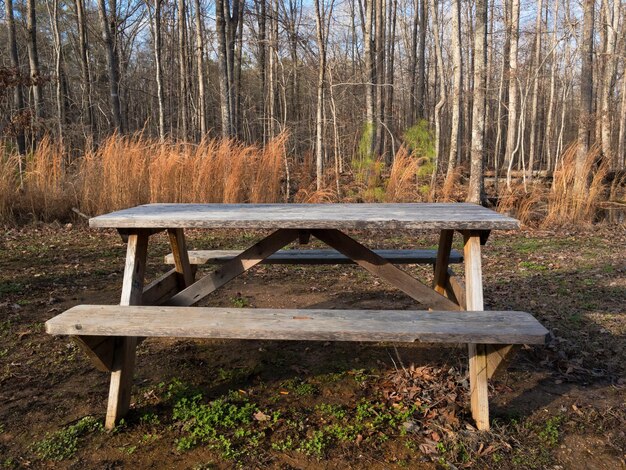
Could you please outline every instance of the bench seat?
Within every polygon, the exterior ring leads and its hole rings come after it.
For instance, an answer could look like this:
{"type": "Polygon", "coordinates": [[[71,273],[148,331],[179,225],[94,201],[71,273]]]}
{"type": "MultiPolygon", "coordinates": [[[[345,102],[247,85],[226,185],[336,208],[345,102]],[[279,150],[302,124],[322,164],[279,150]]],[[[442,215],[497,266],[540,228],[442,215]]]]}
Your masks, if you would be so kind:
{"type": "Polygon", "coordinates": [[[95,336],[178,337],[235,339],[349,341],[371,341],[496,344],[545,344],[548,332],[530,313],[515,311],[439,311],[292,309],[236,308],[93,305],[80,305],[70,309],[46,322],[46,332],[55,335],[95,336]]]}
{"type": "MultiPolygon", "coordinates": [[[[323,249],[290,249],[286,250],[279,250],[261,262],[265,264],[354,264],[352,260],[335,250],[323,249]]],[[[400,250],[385,249],[372,251],[394,264],[434,264],[437,259],[437,250],[431,249],[422,249],[400,250]]],[[[222,264],[231,260],[240,254],[243,250],[190,250],[188,253],[190,264],[194,265],[211,264],[222,264]]],[[[463,263],[463,256],[458,250],[451,250],[449,263],[463,263]]],[[[165,264],[174,264],[174,256],[170,253],[165,256],[165,264]]]]}

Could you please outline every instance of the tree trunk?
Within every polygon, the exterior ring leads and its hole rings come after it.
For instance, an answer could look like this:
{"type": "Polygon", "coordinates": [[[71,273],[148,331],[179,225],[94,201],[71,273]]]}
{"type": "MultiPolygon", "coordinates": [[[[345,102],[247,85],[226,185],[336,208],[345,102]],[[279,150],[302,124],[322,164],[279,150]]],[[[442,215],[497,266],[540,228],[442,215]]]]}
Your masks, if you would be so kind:
{"type": "Polygon", "coordinates": [[[195,0],[195,11],[196,45],[196,54],[198,86],[198,116],[200,127],[201,138],[205,137],[207,133],[206,110],[205,85],[204,68],[204,63],[203,59],[204,53],[204,49],[202,13],[200,0],[195,0]]]}
{"type": "Polygon", "coordinates": [[[519,15],[520,5],[519,0],[511,0],[510,42],[509,61],[509,83],[508,88],[509,92],[508,111],[508,123],[504,163],[507,168],[507,186],[510,190],[510,170],[513,164],[514,152],[517,142],[516,138],[517,122],[518,88],[517,65],[518,52],[519,30],[519,15]]]}
{"type": "Polygon", "coordinates": [[[488,5],[488,0],[476,0],[476,23],[474,29],[474,94],[472,116],[472,134],[470,178],[468,192],[467,201],[482,205],[484,199],[484,177],[483,173],[484,159],[484,147],[486,80],[486,52],[488,5]]]}
{"type": "Polygon", "coordinates": [[[546,170],[550,171],[552,168],[554,159],[553,156],[553,151],[554,147],[552,141],[554,132],[553,129],[554,114],[556,86],[556,73],[557,69],[556,58],[557,32],[558,22],[559,0],[554,0],[554,17],[553,22],[550,49],[553,55],[551,60],[550,81],[550,88],[545,132],[544,136],[546,152],[546,170]]]}
{"type": "MultiPolygon", "coordinates": [[[[102,37],[105,47],[110,94],[110,104],[114,129],[120,133],[124,133],[121,105],[119,93],[119,68],[118,57],[115,50],[114,39],[110,27],[111,20],[107,14],[105,0],[98,0],[98,9],[102,33],[102,37]]],[[[111,15],[115,15],[116,11],[111,11],[111,15]]],[[[116,3],[110,2],[114,5],[116,3]]]]}
{"type": "Polygon", "coordinates": [[[179,98],[178,103],[180,115],[180,136],[183,140],[187,140],[188,136],[188,114],[187,100],[188,96],[187,91],[187,52],[186,29],[186,9],[185,0],[178,0],[178,48],[179,70],[179,98]]]}
{"type": "Polygon", "coordinates": [[[581,45],[580,102],[580,113],[578,129],[578,146],[576,158],[576,192],[582,197],[586,190],[588,182],[587,177],[584,173],[585,162],[590,144],[590,134],[593,129],[593,47],[594,21],[594,0],[584,0],[583,27],[583,33],[581,45]]]}
{"type": "MultiPolygon", "coordinates": [[[[6,23],[7,25],[11,66],[18,75],[18,82],[21,81],[20,67],[19,60],[16,37],[16,32],[13,8],[13,0],[5,0],[6,23]]],[[[13,92],[13,104],[17,113],[21,113],[24,108],[24,103],[23,92],[21,83],[16,83],[13,92]]],[[[26,149],[24,130],[22,125],[18,123],[18,127],[16,130],[16,136],[18,151],[21,155],[25,153],[26,149]]],[[[21,166],[21,158],[20,160],[20,168],[21,166]]]]}
{"type": "Polygon", "coordinates": [[[426,36],[428,24],[427,15],[426,0],[417,0],[419,5],[420,17],[420,25],[418,51],[417,66],[417,99],[418,103],[417,114],[418,119],[425,119],[426,117],[426,78],[426,36]]]}
{"type": "Polygon", "coordinates": [[[323,132],[324,128],[323,117],[324,83],[326,67],[326,53],[325,42],[324,21],[322,17],[322,8],[320,8],[320,0],[315,0],[316,26],[318,53],[319,57],[318,68],[317,95],[316,120],[316,136],[315,141],[316,163],[316,187],[318,191],[321,190],[323,182],[323,132]]]}
{"type": "Polygon", "coordinates": [[[27,19],[28,49],[30,72],[30,76],[33,93],[35,111],[35,115],[38,121],[43,117],[43,99],[40,82],[40,76],[39,57],[37,45],[37,31],[36,0],[27,0],[27,10],[28,14],[27,19]]]}
{"type": "Polygon", "coordinates": [[[59,29],[59,0],[52,0],[52,8],[50,5],[50,0],[47,0],[47,6],[53,34],[53,41],[55,53],[56,96],[57,114],[57,121],[58,137],[59,141],[63,141],[63,129],[65,118],[65,112],[63,92],[62,53],[61,35],[59,29]]]}
{"type": "Polygon", "coordinates": [[[365,82],[366,94],[365,98],[366,104],[366,123],[363,131],[367,141],[365,150],[367,154],[362,157],[368,157],[372,155],[374,150],[376,130],[377,124],[375,120],[375,86],[376,86],[374,61],[375,51],[373,32],[374,20],[374,6],[375,0],[367,0],[366,5],[366,18],[364,44],[365,66],[366,73],[365,82]]]}
{"type": "Polygon", "coordinates": [[[441,148],[441,130],[440,113],[442,108],[445,104],[447,93],[446,93],[444,69],[442,53],[442,49],[440,41],[440,32],[437,8],[437,4],[435,0],[430,0],[430,14],[432,18],[433,36],[437,67],[439,71],[439,99],[435,107],[434,113],[435,129],[435,140],[434,145],[435,151],[434,164],[436,172],[438,165],[441,148]]]}
{"type": "Polygon", "coordinates": [[[154,0],[154,13],[151,19],[151,30],[153,37],[153,44],[155,60],[155,76],[157,88],[158,114],[158,130],[160,141],[164,142],[166,138],[164,107],[163,74],[162,59],[162,44],[161,21],[161,4],[162,0],[154,0]]]}
{"type": "Polygon", "coordinates": [[[453,182],[454,178],[456,163],[459,159],[461,130],[461,108],[462,78],[461,37],[460,18],[460,0],[453,0],[452,5],[452,44],[453,60],[454,80],[452,96],[452,113],[449,156],[446,177],[444,186],[450,188],[453,182]]]}
{"type": "Polygon", "coordinates": [[[75,4],[77,16],[77,24],[79,43],[79,50],[81,70],[81,74],[83,93],[83,97],[81,101],[83,106],[83,119],[87,119],[87,124],[92,133],[91,138],[95,138],[96,130],[96,125],[93,108],[93,101],[91,87],[91,76],[89,64],[89,59],[87,29],[83,0],[75,0],[75,4]]]}
{"type": "Polygon", "coordinates": [[[539,87],[539,74],[538,69],[541,65],[541,50],[542,44],[541,40],[542,34],[542,20],[543,0],[537,0],[537,12],[535,30],[534,66],[536,70],[533,79],[533,93],[531,107],[529,147],[528,179],[532,180],[533,169],[535,158],[535,154],[537,150],[536,134],[537,126],[539,87]]]}
{"type": "Polygon", "coordinates": [[[621,170],[625,169],[626,151],[626,65],[622,77],[620,116],[618,144],[617,160],[616,169],[621,170]]]}
{"type": "MultiPolygon", "coordinates": [[[[601,114],[601,147],[604,157],[611,163],[613,168],[617,168],[617,156],[612,152],[611,137],[613,131],[611,109],[611,97],[613,93],[617,58],[616,53],[617,36],[618,36],[620,17],[620,0],[613,0],[613,9],[611,10],[608,0],[603,0],[604,13],[607,23],[605,54],[604,75],[602,79],[601,114]]],[[[626,81],[626,76],[622,78],[626,81]]]]}

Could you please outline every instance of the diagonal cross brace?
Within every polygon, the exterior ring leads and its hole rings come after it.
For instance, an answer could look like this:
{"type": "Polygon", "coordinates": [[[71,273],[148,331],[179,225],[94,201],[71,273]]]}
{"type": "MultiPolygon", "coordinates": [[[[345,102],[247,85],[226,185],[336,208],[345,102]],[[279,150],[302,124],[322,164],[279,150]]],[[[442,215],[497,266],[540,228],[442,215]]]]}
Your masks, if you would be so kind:
{"type": "Polygon", "coordinates": [[[299,237],[299,229],[280,229],[266,237],[214,271],[200,279],[171,298],[163,305],[180,306],[189,306],[197,304],[209,294],[267,258],[299,237]]]}
{"type": "Polygon", "coordinates": [[[422,304],[436,310],[460,310],[460,306],[433,290],[410,275],[347,235],[336,229],[311,230],[312,235],[351,259],[356,263],[370,272],[388,282],[422,304]]]}

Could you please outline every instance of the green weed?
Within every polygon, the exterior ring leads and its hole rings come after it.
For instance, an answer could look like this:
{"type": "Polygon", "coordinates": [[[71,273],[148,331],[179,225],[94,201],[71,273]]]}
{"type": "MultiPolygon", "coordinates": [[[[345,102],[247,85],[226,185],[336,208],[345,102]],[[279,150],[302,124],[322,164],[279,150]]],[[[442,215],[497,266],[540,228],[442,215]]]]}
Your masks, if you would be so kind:
{"type": "Polygon", "coordinates": [[[39,458],[46,460],[52,460],[59,461],[71,458],[75,454],[78,449],[80,438],[89,433],[102,430],[102,425],[95,417],[88,416],[83,418],[75,424],[67,427],[52,434],[46,434],[46,437],[33,445],[33,449],[39,458]]]}
{"type": "Polygon", "coordinates": [[[224,458],[231,459],[240,456],[245,444],[255,446],[255,441],[258,445],[263,434],[257,434],[241,426],[250,424],[257,409],[256,405],[243,398],[238,398],[238,402],[230,402],[235,397],[219,398],[207,404],[202,403],[203,396],[198,394],[190,398],[184,397],[175,402],[172,419],[181,422],[183,431],[187,434],[177,441],[177,448],[182,451],[190,449],[201,443],[206,443],[211,447],[219,450],[224,458]]]}
{"type": "Polygon", "coordinates": [[[239,296],[230,299],[234,307],[239,308],[245,308],[249,306],[249,302],[246,298],[239,296]]]}
{"type": "Polygon", "coordinates": [[[562,420],[562,416],[555,416],[547,419],[544,426],[539,430],[538,435],[541,440],[549,447],[554,447],[557,445],[559,438],[559,431],[562,420]]]}

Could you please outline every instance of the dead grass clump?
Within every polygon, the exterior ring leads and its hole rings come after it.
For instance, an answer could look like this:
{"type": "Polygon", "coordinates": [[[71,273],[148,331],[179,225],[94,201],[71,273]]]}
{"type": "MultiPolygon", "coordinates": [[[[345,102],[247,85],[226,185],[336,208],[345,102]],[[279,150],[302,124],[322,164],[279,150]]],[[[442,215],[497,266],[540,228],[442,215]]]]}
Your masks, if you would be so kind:
{"type": "Polygon", "coordinates": [[[419,166],[419,159],[414,157],[405,146],[401,146],[394,159],[386,186],[386,189],[384,198],[385,202],[415,202],[417,199],[417,177],[419,166]]]}
{"type": "Polygon", "coordinates": [[[24,190],[16,204],[15,210],[22,215],[28,214],[31,219],[49,221],[66,218],[70,211],[72,205],[74,189],[70,181],[66,158],[66,153],[62,144],[52,142],[49,137],[44,137],[38,144],[34,151],[26,158],[25,170],[23,178],[24,190]]]}
{"type": "Polygon", "coordinates": [[[97,149],[88,151],[81,161],[78,174],[80,188],[79,195],[79,202],[83,211],[93,215],[149,202],[150,189],[149,178],[149,159],[154,156],[154,145],[139,134],[132,136],[124,136],[114,135],[106,139],[97,149]]]}
{"type": "Polygon", "coordinates": [[[0,220],[8,221],[13,219],[13,207],[18,196],[19,178],[18,179],[19,166],[18,157],[10,154],[4,148],[0,148],[0,220]]]}
{"type": "Polygon", "coordinates": [[[231,140],[203,140],[198,144],[151,141],[140,135],[127,137],[111,136],[97,150],[87,153],[80,164],[78,175],[80,182],[79,200],[82,209],[92,215],[150,202],[205,202],[209,203],[276,202],[281,199],[281,184],[284,173],[283,162],[288,135],[282,134],[262,149],[255,146],[246,146],[231,140]]]}
{"type": "Polygon", "coordinates": [[[564,153],[561,159],[561,165],[555,170],[552,189],[547,196],[547,213],[543,222],[544,226],[588,223],[592,222],[601,196],[605,189],[603,181],[609,169],[609,163],[600,158],[600,150],[596,145],[586,154],[580,174],[576,169],[577,145],[572,145],[564,153]]]}

